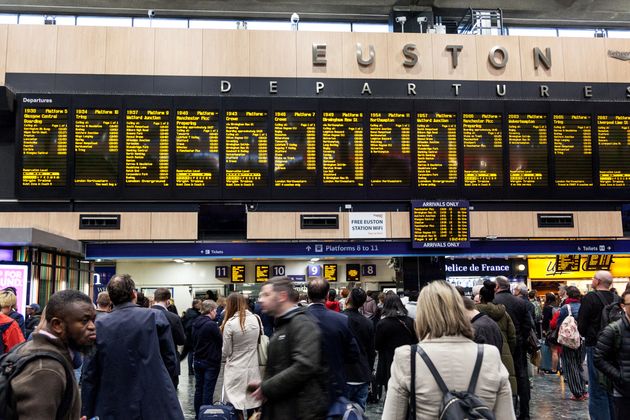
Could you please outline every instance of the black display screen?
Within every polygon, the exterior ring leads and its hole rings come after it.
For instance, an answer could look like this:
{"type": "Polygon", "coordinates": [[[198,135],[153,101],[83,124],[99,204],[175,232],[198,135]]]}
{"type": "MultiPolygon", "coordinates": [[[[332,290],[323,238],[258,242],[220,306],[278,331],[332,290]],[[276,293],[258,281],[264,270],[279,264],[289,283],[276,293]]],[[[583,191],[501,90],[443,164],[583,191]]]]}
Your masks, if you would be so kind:
{"type": "Polygon", "coordinates": [[[198,110],[177,110],[175,121],[175,187],[203,187],[219,185],[219,170],[220,166],[219,143],[218,111],[198,110]]]}
{"type": "Polygon", "coordinates": [[[316,186],[317,180],[316,111],[279,111],[274,113],[274,187],[290,187],[295,188],[316,186]]]}
{"type": "Polygon", "coordinates": [[[160,186],[165,187],[169,185],[169,121],[170,110],[127,109],[125,123],[125,181],[128,186],[160,186]]]}
{"type": "Polygon", "coordinates": [[[509,173],[510,179],[510,187],[546,187],[548,183],[548,169],[547,155],[548,140],[547,129],[547,114],[508,114],[509,173]]]}
{"type": "Polygon", "coordinates": [[[463,113],[463,122],[464,174],[464,187],[499,187],[503,185],[503,167],[502,122],[502,114],[492,113],[463,113]]]}
{"type": "Polygon", "coordinates": [[[426,187],[456,186],[458,177],[457,140],[457,113],[418,113],[416,117],[417,129],[417,163],[418,187],[426,187]]]}
{"type": "Polygon", "coordinates": [[[268,169],[268,158],[267,111],[244,111],[232,110],[226,112],[225,119],[225,186],[230,188],[259,187],[267,185],[268,169]]]}
{"type": "Polygon", "coordinates": [[[370,186],[409,186],[411,181],[411,130],[410,113],[394,112],[370,113],[369,124],[370,174],[370,186]]]}
{"type": "Polygon", "coordinates": [[[555,182],[557,187],[593,187],[592,156],[591,119],[590,115],[564,114],[553,114],[553,141],[555,164],[555,182]]]}
{"type": "Polygon", "coordinates": [[[411,220],[412,230],[412,243],[414,248],[451,248],[464,247],[469,245],[469,225],[468,202],[463,200],[447,201],[428,201],[414,200],[412,203],[411,220]]]}
{"type": "Polygon", "coordinates": [[[363,122],[363,112],[324,112],[322,118],[322,144],[323,166],[323,184],[330,186],[364,186],[364,164],[363,147],[364,143],[363,122]]]}
{"type": "Polygon", "coordinates": [[[75,169],[74,186],[99,187],[116,187],[118,183],[119,139],[119,121],[120,111],[116,109],[95,109],[77,108],[75,112],[74,137],[75,169]]]}
{"type": "Polygon", "coordinates": [[[630,186],[630,116],[624,115],[597,115],[597,133],[599,153],[599,182],[601,187],[609,188],[611,187],[622,188],[630,186]]]}

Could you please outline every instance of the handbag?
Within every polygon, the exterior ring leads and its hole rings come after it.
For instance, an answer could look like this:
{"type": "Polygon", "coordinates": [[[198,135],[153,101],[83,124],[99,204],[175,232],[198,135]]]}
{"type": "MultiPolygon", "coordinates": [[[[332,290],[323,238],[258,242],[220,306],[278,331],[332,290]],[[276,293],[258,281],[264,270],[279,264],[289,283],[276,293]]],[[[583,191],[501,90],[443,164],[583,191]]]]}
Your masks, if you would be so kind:
{"type": "Polygon", "coordinates": [[[410,378],[411,379],[409,401],[408,400],[407,420],[416,420],[416,394],[415,396],[416,389],[415,385],[416,367],[416,355],[418,347],[415,343],[411,346],[410,359],[410,369],[411,373],[410,378]]]}
{"type": "Polygon", "coordinates": [[[269,337],[264,335],[261,321],[259,316],[256,315],[259,325],[259,333],[257,349],[258,359],[259,366],[263,367],[266,366],[268,357],[268,351],[269,337]]]}

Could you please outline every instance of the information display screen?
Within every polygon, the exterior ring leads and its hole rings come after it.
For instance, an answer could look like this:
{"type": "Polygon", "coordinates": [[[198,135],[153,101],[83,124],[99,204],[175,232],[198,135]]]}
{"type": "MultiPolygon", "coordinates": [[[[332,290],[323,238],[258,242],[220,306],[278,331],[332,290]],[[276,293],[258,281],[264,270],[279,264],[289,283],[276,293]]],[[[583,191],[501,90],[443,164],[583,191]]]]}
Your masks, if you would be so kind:
{"type": "Polygon", "coordinates": [[[593,187],[592,156],[591,119],[590,115],[579,115],[553,114],[553,141],[555,164],[555,184],[559,187],[593,187]]]}
{"type": "Polygon", "coordinates": [[[266,111],[227,111],[225,118],[225,187],[262,187],[267,186],[268,170],[268,127],[266,111]]]}
{"type": "Polygon", "coordinates": [[[262,283],[263,283],[269,280],[269,265],[256,265],[255,268],[256,273],[255,278],[255,282],[262,283]]]}
{"type": "Polygon", "coordinates": [[[323,166],[323,184],[330,186],[364,186],[364,164],[363,147],[364,143],[363,124],[363,112],[324,112],[322,118],[322,144],[323,166]]]}
{"type": "Polygon", "coordinates": [[[125,181],[128,186],[160,186],[165,187],[169,185],[169,110],[127,109],[125,123],[125,181]]]}
{"type": "Polygon", "coordinates": [[[457,113],[418,113],[416,117],[417,129],[417,137],[418,187],[428,187],[457,186],[458,163],[457,158],[457,113]]]}
{"type": "Polygon", "coordinates": [[[66,186],[67,182],[68,125],[68,108],[34,108],[28,107],[23,109],[22,122],[22,176],[21,187],[59,187],[66,186]]]}
{"type": "Polygon", "coordinates": [[[386,113],[371,113],[369,120],[370,173],[370,186],[409,186],[411,181],[411,132],[410,113],[390,112],[386,113]]]}
{"type": "Polygon", "coordinates": [[[218,112],[203,110],[177,110],[175,121],[175,186],[180,187],[199,187],[218,186],[220,162],[219,151],[219,141],[218,112]]]}
{"type": "Polygon", "coordinates": [[[74,140],[75,162],[75,171],[74,182],[76,186],[103,187],[116,187],[118,183],[119,127],[119,109],[90,109],[80,108],[75,110],[74,140]]]}
{"type": "Polygon", "coordinates": [[[274,186],[279,187],[311,187],[316,185],[317,181],[316,136],[316,112],[279,111],[274,113],[274,186]]]}
{"type": "Polygon", "coordinates": [[[599,182],[601,187],[614,187],[619,188],[630,187],[630,116],[626,115],[597,115],[597,133],[599,152],[599,182]]]}
{"type": "Polygon", "coordinates": [[[336,282],[338,277],[337,270],[337,264],[323,264],[323,273],[324,279],[325,279],[330,282],[336,282]]]}
{"type": "Polygon", "coordinates": [[[544,187],[548,186],[547,144],[547,114],[508,114],[509,173],[510,187],[544,187]]]}
{"type": "Polygon", "coordinates": [[[245,273],[246,273],[244,265],[231,265],[231,282],[236,283],[241,283],[245,282],[245,273]]]}
{"type": "Polygon", "coordinates": [[[464,175],[464,187],[499,187],[503,185],[502,114],[470,113],[463,113],[463,120],[464,175]]]}
{"type": "Polygon", "coordinates": [[[411,222],[412,228],[412,244],[414,248],[450,248],[465,247],[469,246],[469,221],[468,202],[463,200],[447,201],[430,201],[414,200],[412,203],[411,222]]]}

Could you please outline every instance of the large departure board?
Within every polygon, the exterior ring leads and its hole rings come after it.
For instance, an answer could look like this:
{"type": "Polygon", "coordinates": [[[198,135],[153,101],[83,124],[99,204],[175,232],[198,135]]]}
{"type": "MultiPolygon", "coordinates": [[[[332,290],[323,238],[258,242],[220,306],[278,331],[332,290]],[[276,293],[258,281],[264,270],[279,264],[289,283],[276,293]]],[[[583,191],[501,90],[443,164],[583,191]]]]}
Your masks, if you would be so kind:
{"type": "Polygon", "coordinates": [[[547,146],[548,142],[547,127],[547,114],[515,114],[509,113],[508,118],[509,169],[509,187],[544,187],[548,186],[547,146]]]}
{"type": "Polygon", "coordinates": [[[559,187],[593,187],[592,158],[591,115],[565,114],[553,114],[553,141],[555,164],[555,184],[559,187]]]}
{"type": "Polygon", "coordinates": [[[503,185],[503,176],[502,121],[502,114],[492,113],[463,113],[463,122],[464,182],[464,187],[498,187],[503,185]]]}
{"type": "Polygon", "coordinates": [[[126,113],[125,146],[125,181],[128,186],[169,186],[169,110],[128,109],[126,113]]]}
{"type": "Polygon", "coordinates": [[[75,162],[75,171],[74,182],[76,186],[101,187],[116,187],[118,183],[119,119],[120,110],[116,109],[92,109],[80,108],[75,110],[74,140],[75,162]]]}
{"type": "Polygon", "coordinates": [[[630,187],[630,116],[626,115],[597,115],[597,134],[599,150],[599,182],[601,187],[630,187]]]}
{"type": "Polygon", "coordinates": [[[457,154],[457,113],[418,113],[416,117],[417,129],[417,174],[419,187],[431,187],[456,186],[458,169],[457,154]]]}
{"type": "Polygon", "coordinates": [[[22,121],[22,178],[21,187],[55,187],[66,186],[68,141],[68,108],[32,108],[28,107],[23,110],[22,121]]]}
{"type": "Polygon", "coordinates": [[[279,187],[308,187],[315,186],[317,181],[316,138],[316,111],[279,111],[274,113],[274,186],[279,187]]]}
{"type": "Polygon", "coordinates": [[[176,140],[175,145],[175,186],[180,187],[206,187],[219,185],[219,140],[218,111],[200,110],[177,110],[175,121],[176,140]]]}
{"type": "Polygon", "coordinates": [[[364,185],[364,165],[363,146],[364,142],[363,123],[363,112],[323,112],[322,119],[322,143],[323,165],[323,184],[330,186],[352,186],[359,187],[364,185]]]}
{"type": "Polygon", "coordinates": [[[411,181],[411,130],[410,113],[398,112],[376,112],[370,114],[369,125],[370,169],[370,186],[409,186],[411,181]]]}
{"type": "Polygon", "coordinates": [[[225,119],[225,187],[262,187],[267,186],[268,162],[267,111],[227,111],[225,119]]]}
{"type": "Polygon", "coordinates": [[[412,244],[414,248],[453,248],[469,246],[469,223],[468,202],[463,200],[440,201],[414,200],[412,204],[411,218],[412,232],[412,244]]]}

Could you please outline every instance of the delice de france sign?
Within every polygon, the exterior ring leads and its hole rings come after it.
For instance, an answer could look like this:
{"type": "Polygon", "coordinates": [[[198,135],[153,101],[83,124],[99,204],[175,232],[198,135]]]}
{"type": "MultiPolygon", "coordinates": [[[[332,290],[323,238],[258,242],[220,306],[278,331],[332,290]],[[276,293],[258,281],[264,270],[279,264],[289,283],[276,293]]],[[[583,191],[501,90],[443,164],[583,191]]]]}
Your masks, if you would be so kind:
{"type": "Polygon", "coordinates": [[[26,292],[28,276],[28,265],[18,265],[0,264],[0,290],[9,287],[15,287],[17,294],[16,296],[17,300],[17,311],[21,313],[25,313],[26,297],[26,292]]]}
{"type": "Polygon", "coordinates": [[[369,213],[353,212],[349,214],[349,238],[362,238],[367,239],[386,238],[386,217],[385,213],[369,213]]]}

